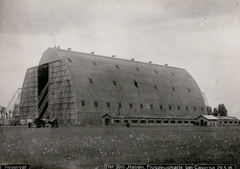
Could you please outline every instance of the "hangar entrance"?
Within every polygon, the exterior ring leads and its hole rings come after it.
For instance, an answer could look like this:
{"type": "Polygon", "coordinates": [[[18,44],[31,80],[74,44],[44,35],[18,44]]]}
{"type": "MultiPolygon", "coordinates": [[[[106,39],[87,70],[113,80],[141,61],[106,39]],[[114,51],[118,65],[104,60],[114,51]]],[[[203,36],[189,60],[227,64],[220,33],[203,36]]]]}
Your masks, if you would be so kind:
{"type": "Polygon", "coordinates": [[[48,85],[49,73],[48,64],[43,64],[45,65],[39,65],[38,68],[38,108],[39,114],[41,117],[41,119],[43,115],[40,115],[47,110],[48,106],[48,101],[46,102],[43,101],[48,97],[47,93],[48,95],[48,87],[47,83],[48,85]]]}

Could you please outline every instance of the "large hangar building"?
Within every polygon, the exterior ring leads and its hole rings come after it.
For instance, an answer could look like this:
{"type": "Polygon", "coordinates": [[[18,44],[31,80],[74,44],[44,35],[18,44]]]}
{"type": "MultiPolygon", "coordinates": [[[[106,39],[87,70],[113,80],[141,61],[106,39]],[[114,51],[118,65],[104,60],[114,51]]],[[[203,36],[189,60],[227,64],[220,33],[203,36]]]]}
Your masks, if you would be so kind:
{"type": "Polygon", "coordinates": [[[38,66],[27,69],[22,88],[19,117],[22,119],[36,118],[42,112],[51,119],[57,118],[60,123],[65,124],[92,125],[98,125],[102,123],[102,117],[106,114],[125,117],[133,116],[166,118],[166,117],[179,118],[195,118],[206,113],[206,108],[201,91],[193,77],[184,69],[173,67],[166,65],[159,65],[151,63],[145,63],[132,60],[119,59],[114,56],[110,57],[100,56],[93,53],[89,54],[72,51],[71,49],[65,50],[56,48],[48,48],[43,54],[38,66]]]}

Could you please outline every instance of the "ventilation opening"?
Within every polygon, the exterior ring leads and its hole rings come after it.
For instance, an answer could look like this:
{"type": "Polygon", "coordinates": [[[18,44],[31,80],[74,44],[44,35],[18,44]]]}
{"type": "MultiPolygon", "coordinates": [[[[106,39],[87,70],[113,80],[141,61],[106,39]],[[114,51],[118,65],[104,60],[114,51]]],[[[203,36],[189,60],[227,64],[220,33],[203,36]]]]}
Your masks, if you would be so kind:
{"type": "Polygon", "coordinates": [[[134,84],[136,88],[137,87],[138,89],[138,85],[137,81],[134,80],[134,84]]]}
{"type": "Polygon", "coordinates": [[[72,62],[71,58],[67,58],[69,62],[72,62]]]}

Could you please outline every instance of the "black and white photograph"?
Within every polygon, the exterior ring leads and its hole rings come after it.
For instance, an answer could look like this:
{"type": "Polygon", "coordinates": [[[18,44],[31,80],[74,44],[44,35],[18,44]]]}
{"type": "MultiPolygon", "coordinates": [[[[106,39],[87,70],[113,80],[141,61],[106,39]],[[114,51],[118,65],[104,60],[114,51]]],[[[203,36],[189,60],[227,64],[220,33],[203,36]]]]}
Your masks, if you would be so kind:
{"type": "Polygon", "coordinates": [[[0,0],[0,161],[1,169],[240,169],[240,22],[240,0],[235,0],[0,0]]]}

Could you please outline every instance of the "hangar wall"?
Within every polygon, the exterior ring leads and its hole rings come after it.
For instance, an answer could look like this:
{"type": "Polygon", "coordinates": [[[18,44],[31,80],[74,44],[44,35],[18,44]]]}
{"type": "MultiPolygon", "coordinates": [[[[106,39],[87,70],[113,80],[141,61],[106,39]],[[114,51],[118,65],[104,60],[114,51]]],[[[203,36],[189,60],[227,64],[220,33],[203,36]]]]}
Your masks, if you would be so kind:
{"type": "MultiPolygon", "coordinates": [[[[184,69],[147,63],[139,62],[132,60],[119,59],[115,57],[108,57],[71,51],[58,48],[49,48],[44,53],[38,65],[48,64],[50,68],[49,73],[50,79],[54,79],[51,74],[51,67],[56,67],[52,69],[57,73],[61,74],[58,68],[55,64],[60,61],[69,75],[69,84],[64,86],[70,86],[68,97],[71,103],[71,108],[65,106],[66,110],[71,111],[70,115],[65,119],[72,119],[71,124],[78,124],[82,125],[89,124],[101,124],[101,117],[107,113],[122,115],[137,114],[179,117],[184,117],[188,116],[195,117],[202,114],[206,114],[205,106],[201,91],[192,76],[184,69]]],[[[52,97],[49,102],[54,102],[55,106],[50,112],[53,117],[63,117],[65,110],[56,105],[64,104],[67,92],[61,92],[62,99],[55,99],[52,97]]],[[[48,94],[53,91],[50,84],[48,94]]],[[[58,82],[62,82],[60,78],[58,82]]]]}

